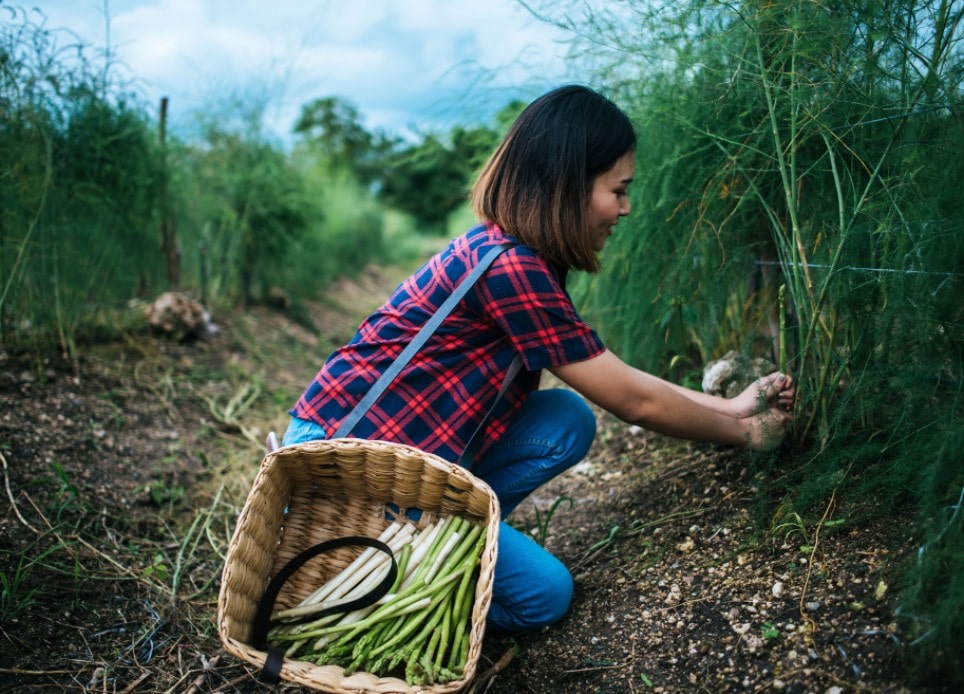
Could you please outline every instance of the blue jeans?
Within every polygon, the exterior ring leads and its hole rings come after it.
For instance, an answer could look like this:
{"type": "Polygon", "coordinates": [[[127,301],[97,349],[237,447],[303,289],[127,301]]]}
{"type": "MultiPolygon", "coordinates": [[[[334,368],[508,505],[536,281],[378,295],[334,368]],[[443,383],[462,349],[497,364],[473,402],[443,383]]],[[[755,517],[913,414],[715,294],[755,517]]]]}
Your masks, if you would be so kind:
{"type": "MultiPolygon", "coordinates": [[[[504,522],[505,518],[534,490],[579,462],[587,453],[595,435],[595,416],[583,399],[569,390],[538,390],[530,394],[503,437],[491,446],[471,471],[490,485],[499,499],[502,513],[489,624],[504,631],[530,630],[555,623],[567,613],[573,591],[573,580],[564,564],[527,535],[504,522]]],[[[324,429],[315,423],[293,418],[282,440],[285,445],[326,438],[324,429]]]]}

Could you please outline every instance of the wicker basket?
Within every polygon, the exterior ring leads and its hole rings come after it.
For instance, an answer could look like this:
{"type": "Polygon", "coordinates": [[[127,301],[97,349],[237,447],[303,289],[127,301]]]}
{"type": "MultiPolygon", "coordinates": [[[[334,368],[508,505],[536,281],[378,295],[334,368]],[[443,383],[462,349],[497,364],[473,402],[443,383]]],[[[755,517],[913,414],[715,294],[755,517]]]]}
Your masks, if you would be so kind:
{"type": "MultiPolygon", "coordinates": [[[[461,679],[428,687],[412,687],[401,679],[358,672],[346,677],[342,667],[285,659],[280,678],[334,694],[366,692],[453,692],[464,688],[474,675],[480,655],[486,617],[491,601],[499,519],[498,501],[488,486],[463,468],[411,447],[392,443],[354,439],[336,439],[287,446],[266,455],[241,514],[229,547],[219,596],[218,625],[221,641],[228,652],[260,667],[268,654],[250,645],[252,620],[267,583],[290,559],[317,543],[348,535],[378,536],[391,521],[386,517],[386,504],[395,504],[404,516],[405,509],[422,509],[417,525],[423,526],[442,515],[456,515],[487,526],[487,539],[481,559],[472,618],[467,664],[461,679]]],[[[299,569],[284,586],[275,601],[278,609],[294,606],[353,560],[360,550],[347,547],[321,556],[299,569]]]]}

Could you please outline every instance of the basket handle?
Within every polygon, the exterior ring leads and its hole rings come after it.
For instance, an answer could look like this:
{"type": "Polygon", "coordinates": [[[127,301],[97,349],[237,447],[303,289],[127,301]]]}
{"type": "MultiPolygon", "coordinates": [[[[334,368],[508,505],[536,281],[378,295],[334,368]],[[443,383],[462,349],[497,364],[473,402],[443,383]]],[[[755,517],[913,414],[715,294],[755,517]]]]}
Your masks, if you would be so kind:
{"type": "Polygon", "coordinates": [[[258,604],[252,626],[251,645],[260,650],[265,650],[267,654],[259,679],[268,684],[276,684],[279,680],[285,649],[268,645],[267,636],[271,622],[270,618],[277,596],[285,582],[305,563],[319,554],[341,548],[355,546],[371,547],[387,554],[390,559],[389,571],[379,584],[367,593],[355,599],[331,607],[325,608],[289,622],[295,624],[333,614],[348,612],[370,606],[387,594],[397,578],[398,568],[394,554],[389,546],[379,540],[362,536],[348,536],[319,543],[303,551],[288,562],[271,580],[258,604]]]}

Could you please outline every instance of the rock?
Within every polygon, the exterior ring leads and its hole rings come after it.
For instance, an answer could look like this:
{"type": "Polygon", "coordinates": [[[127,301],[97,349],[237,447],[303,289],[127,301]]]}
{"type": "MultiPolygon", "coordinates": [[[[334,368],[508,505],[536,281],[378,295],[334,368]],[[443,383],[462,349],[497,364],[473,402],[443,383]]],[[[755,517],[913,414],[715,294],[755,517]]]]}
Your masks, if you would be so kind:
{"type": "Polygon", "coordinates": [[[784,592],[784,584],[780,581],[776,581],[771,588],[771,592],[774,598],[778,598],[782,596],[784,592]]]}
{"type": "Polygon", "coordinates": [[[179,292],[165,292],[145,308],[145,316],[148,324],[151,329],[172,337],[180,341],[216,334],[220,329],[211,322],[210,316],[200,303],[179,292]]]}
{"type": "Polygon", "coordinates": [[[714,395],[733,397],[739,393],[756,379],[775,370],[774,365],[768,360],[761,358],[752,359],[735,351],[729,351],[722,358],[708,363],[703,369],[702,388],[703,392],[714,395]]]}
{"type": "Polygon", "coordinates": [[[742,637],[745,645],[749,653],[754,654],[763,649],[764,645],[762,638],[754,634],[744,634],[742,637]]]}
{"type": "Polygon", "coordinates": [[[267,305],[277,309],[286,310],[291,307],[291,300],[289,294],[281,288],[276,286],[271,286],[266,293],[265,301],[267,305]]]}

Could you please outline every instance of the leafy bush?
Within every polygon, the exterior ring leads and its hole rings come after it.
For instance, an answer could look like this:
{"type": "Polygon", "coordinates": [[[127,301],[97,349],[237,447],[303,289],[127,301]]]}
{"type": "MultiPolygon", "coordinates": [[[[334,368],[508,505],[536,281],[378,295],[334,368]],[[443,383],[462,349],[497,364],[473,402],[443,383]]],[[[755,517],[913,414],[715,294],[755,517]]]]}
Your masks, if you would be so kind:
{"type": "Polygon", "coordinates": [[[256,101],[231,105],[224,119],[211,112],[202,125],[203,140],[191,143],[161,137],[145,105],[111,78],[111,64],[93,65],[89,48],[67,33],[48,30],[41,12],[1,7],[11,21],[0,26],[0,323],[0,344],[46,351],[56,344],[66,353],[75,354],[77,340],[124,328],[131,298],[151,299],[166,288],[193,292],[206,302],[263,301],[278,286],[294,297],[312,297],[332,279],[357,270],[381,255],[383,209],[355,173],[328,166],[324,151],[290,153],[264,136],[260,125],[264,110],[256,101]],[[177,244],[176,254],[163,254],[162,227],[177,244]]]}
{"type": "Polygon", "coordinates": [[[135,291],[147,291],[155,284],[160,268],[154,267],[152,250],[144,243],[154,217],[154,204],[162,179],[155,138],[137,103],[87,62],[82,47],[58,47],[55,34],[46,30],[35,14],[6,9],[18,21],[0,28],[0,100],[5,116],[0,122],[0,146],[3,186],[0,190],[0,224],[5,232],[0,239],[0,325],[3,341],[44,345],[57,341],[64,352],[73,352],[76,335],[83,327],[96,323],[99,312],[123,305],[135,291]]]}
{"type": "MultiPolygon", "coordinates": [[[[630,195],[637,214],[622,222],[607,249],[602,276],[581,279],[573,291],[612,347],[643,367],[693,379],[703,364],[731,349],[779,362],[784,352],[800,386],[792,453],[758,460],[775,489],[803,512],[834,492],[852,500],[873,500],[873,513],[887,513],[911,503],[920,509],[920,534],[947,521],[930,500],[952,506],[964,485],[964,472],[948,473],[946,457],[960,428],[964,388],[964,311],[960,302],[964,248],[960,195],[964,142],[958,106],[962,8],[946,2],[783,2],[761,3],[685,3],[672,9],[625,11],[620,19],[639,22],[636,32],[598,13],[587,19],[597,39],[589,50],[599,62],[601,79],[634,117],[639,133],[637,180],[630,195]],[[598,47],[619,46],[618,63],[598,47]],[[779,286],[785,286],[786,306],[779,305],[779,286]]],[[[959,680],[964,675],[947,655],[962,652],[959,605],[964,575],[948,571],[943,548],[913,567],[916,617],[931,625],[931,637],[914,643],[959,680]]],[[[959,525],[950,525],[939,546],[953,548],[960,542],[959,525]]]]}

